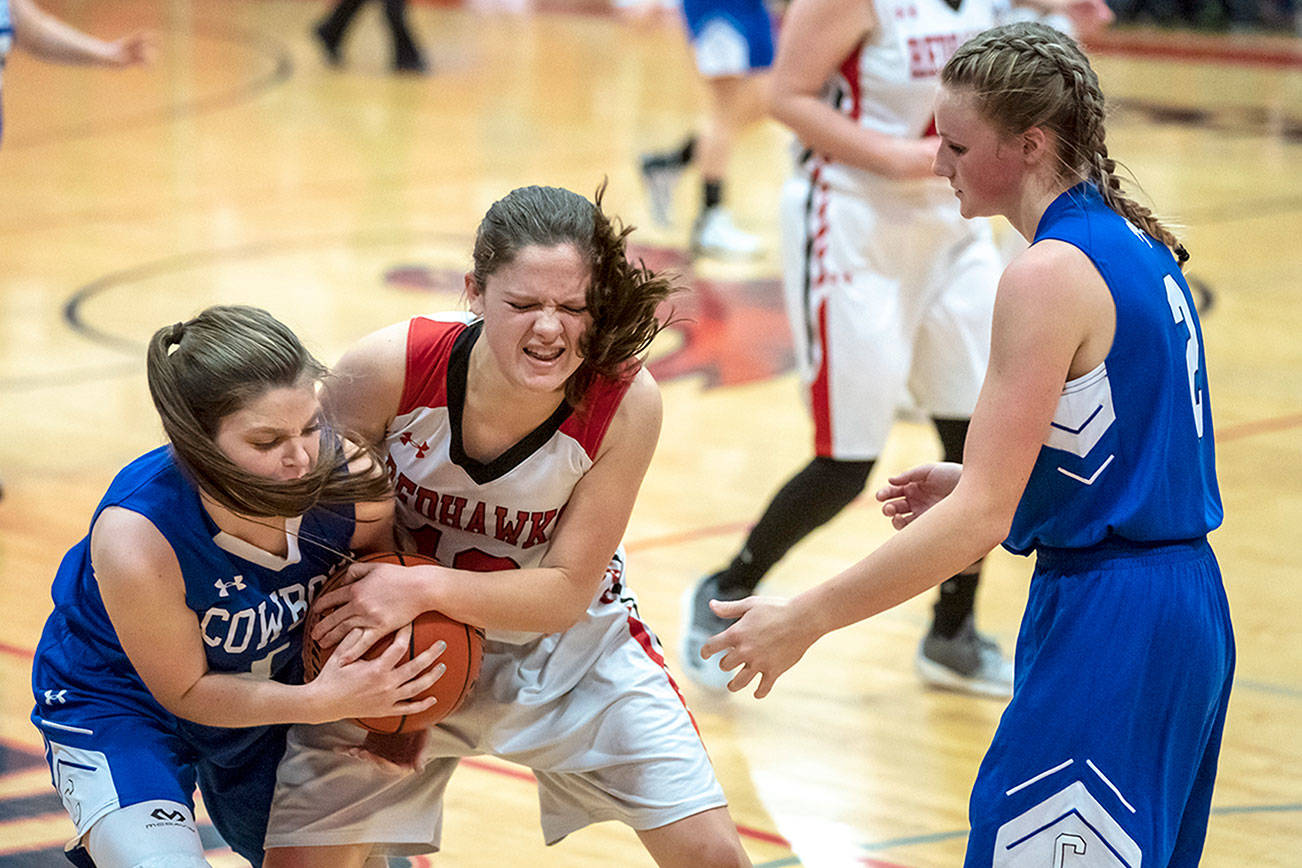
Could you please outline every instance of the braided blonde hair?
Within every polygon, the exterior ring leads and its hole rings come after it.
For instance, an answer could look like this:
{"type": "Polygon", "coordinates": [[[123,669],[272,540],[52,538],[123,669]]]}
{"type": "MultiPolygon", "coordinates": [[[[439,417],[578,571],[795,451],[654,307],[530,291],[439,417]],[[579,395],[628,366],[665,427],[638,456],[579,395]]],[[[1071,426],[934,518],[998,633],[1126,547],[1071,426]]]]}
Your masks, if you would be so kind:
{"type": "Polygon", "coordinates": [[[1173,251],[1182,265],[1190,256],[1178,239],[1149,209],[1123,194],[1115,160],[1110,157],[1105,139],[1105,101],[1093,68],[1073,39],[1050,27],[1036,22],[1020,22],[987,30],[963,44],[945,65],[940,78],[946,87],[970,89],[975,95],[980,113],[1007,135],[1017,135],[1036,125],[1051,130],[1058,137],[1061,178],[1082,178],[1093,182],[1109,207],[1173,251]]]}

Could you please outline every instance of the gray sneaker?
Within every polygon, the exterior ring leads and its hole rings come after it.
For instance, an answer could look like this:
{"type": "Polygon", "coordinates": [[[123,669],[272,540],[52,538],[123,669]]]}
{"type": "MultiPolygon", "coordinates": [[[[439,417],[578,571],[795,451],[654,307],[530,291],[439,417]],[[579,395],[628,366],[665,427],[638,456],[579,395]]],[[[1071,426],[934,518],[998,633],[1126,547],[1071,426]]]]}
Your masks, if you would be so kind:
{"type": "Polygon", "coordinates": [[[723,619],[714,614],[708,604],[711,599],[734,600],[749,596],[745,591],[728,594],[720,592],[717,581],[718,573],[703,578],[685,592],[682,601],[682,627],[680,637],[680,661],[685,672],[694,683],[712,690],[722,690],[736,673],[722,670],[718,664],[724,652],[720,652],[705,660],[701,659],[701,650],[704,643],[733,623],[733,619],[723,619]]]}
{"type": "Polygon", "coordinates": [[[660,154],[648,154],[642,156],[640,162],[640,173],[647,196],[650,213],[656,224],[662,227],[669,227],[672,222],[673,198],[676,186],[685,169],[685,165],[681,162],[660,154]]]}
{"type": "Polygon", "coordinates": [[[916,656],[916,668],[923,681],[930,686],[991,697],[1010,698],[1013,691],[1013,664],[1001,652],[997,644],[991,639],[977,632],[970,615],[953,638],[945,638],[930,632],[923,640],[916,656]]]}

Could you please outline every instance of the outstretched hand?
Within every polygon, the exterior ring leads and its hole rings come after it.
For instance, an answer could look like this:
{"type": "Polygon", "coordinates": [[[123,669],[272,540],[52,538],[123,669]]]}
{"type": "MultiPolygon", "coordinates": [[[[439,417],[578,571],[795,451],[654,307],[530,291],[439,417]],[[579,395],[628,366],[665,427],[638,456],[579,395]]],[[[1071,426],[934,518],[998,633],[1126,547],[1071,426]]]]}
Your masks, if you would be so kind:
{"type": "Polygon", "coordinates": [[[137,32],[108,43],[112,49],[105,60],[110,65],[122,67],[151,64],[154,60],[156,48],[154,34],[145,32],[137,32]]]}
{"type": "Polygon", "coordinates": [[[820,635],[791,617],[787,600],[771,597],[750,597],[737,601],[711,600],[710,607],[720,618],[739,619],[725,630],[709,639],[701,649],[701,658],[706,659],[721,651],[726,652],[719,662],[719,667],[726,671],[737,670],[727,688],[734,692],[744,690],[758,674],[761,678],[754,695],[757,699],[767,696],[778,677],[797,662],[820,635]]]}
{"type": "Polygon", "coordinates": [[[883,502],[882,513],[891,519],[894,529],[900,530],[953,491],[961,475],[962,466],[954,463],[944,462],[922,465],[888,479],[888,484],[876,492],[876,500],[883,502]]]}

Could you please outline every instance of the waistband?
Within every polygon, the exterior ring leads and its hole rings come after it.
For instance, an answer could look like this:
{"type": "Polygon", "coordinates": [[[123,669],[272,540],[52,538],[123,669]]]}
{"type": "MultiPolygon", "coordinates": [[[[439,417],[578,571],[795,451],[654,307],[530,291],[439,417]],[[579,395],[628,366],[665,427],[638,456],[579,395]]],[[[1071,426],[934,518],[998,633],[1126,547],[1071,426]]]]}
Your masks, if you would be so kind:
{"type": "Polygon", "coordinates": [[[1088,548],[1074,549],[1070,548],[1036,547],[1036,570],[1099,569],[1131,567],[1139,563],[1173,563],[1203,559],[1213,554],[1208,539],[1204,536],[1195,539],[1174,541],[1142,542],[1113,539],[1088,548]]]}

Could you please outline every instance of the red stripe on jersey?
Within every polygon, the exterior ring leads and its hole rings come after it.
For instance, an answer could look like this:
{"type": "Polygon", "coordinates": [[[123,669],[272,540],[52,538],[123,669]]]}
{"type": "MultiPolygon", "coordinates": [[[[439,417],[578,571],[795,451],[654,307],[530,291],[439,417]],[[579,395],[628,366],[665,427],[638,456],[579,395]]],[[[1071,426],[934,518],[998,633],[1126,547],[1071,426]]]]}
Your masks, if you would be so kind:
{"type": "Polygon", "coordinates": [[[817,457],[832,457],[832,431],[829,392],[829,381],[828,364],[829,352],[827,334],[826,302],[821,302],[817,311],[819,341],[821,349],[821,356],[818,371],[811,385],[811,405],[815,431],[815,450],[817,457]]]}
{"type": "Polygon", "coordinates": [[[596,377],[584,396],[582,407],[563,422],[559,430],[579,443],[590,458],[594,460],[606,433],[623,398],[640,368],[641,364],[633,364],[620,379],[614,380],[603,377],[596,377]]]}
{"type": "Polygon", "coordinates": [[[849,104],[841,107],[852,119],[859,120],[862,108],[862,97],[859,66],[863,45],[861,41],[842,63],[839,69],[840,74],[847,84],[848,90],[849,104]]]}
{"type": "Polygon", "coordinates": [[[421,407],[442,407],[447,405],[447,367],[452,345],[466,327],[464,322],[442,322],[418,316],[410,320],[408,332],[404,386],[398,414],[404,414],[421,407]]]}

